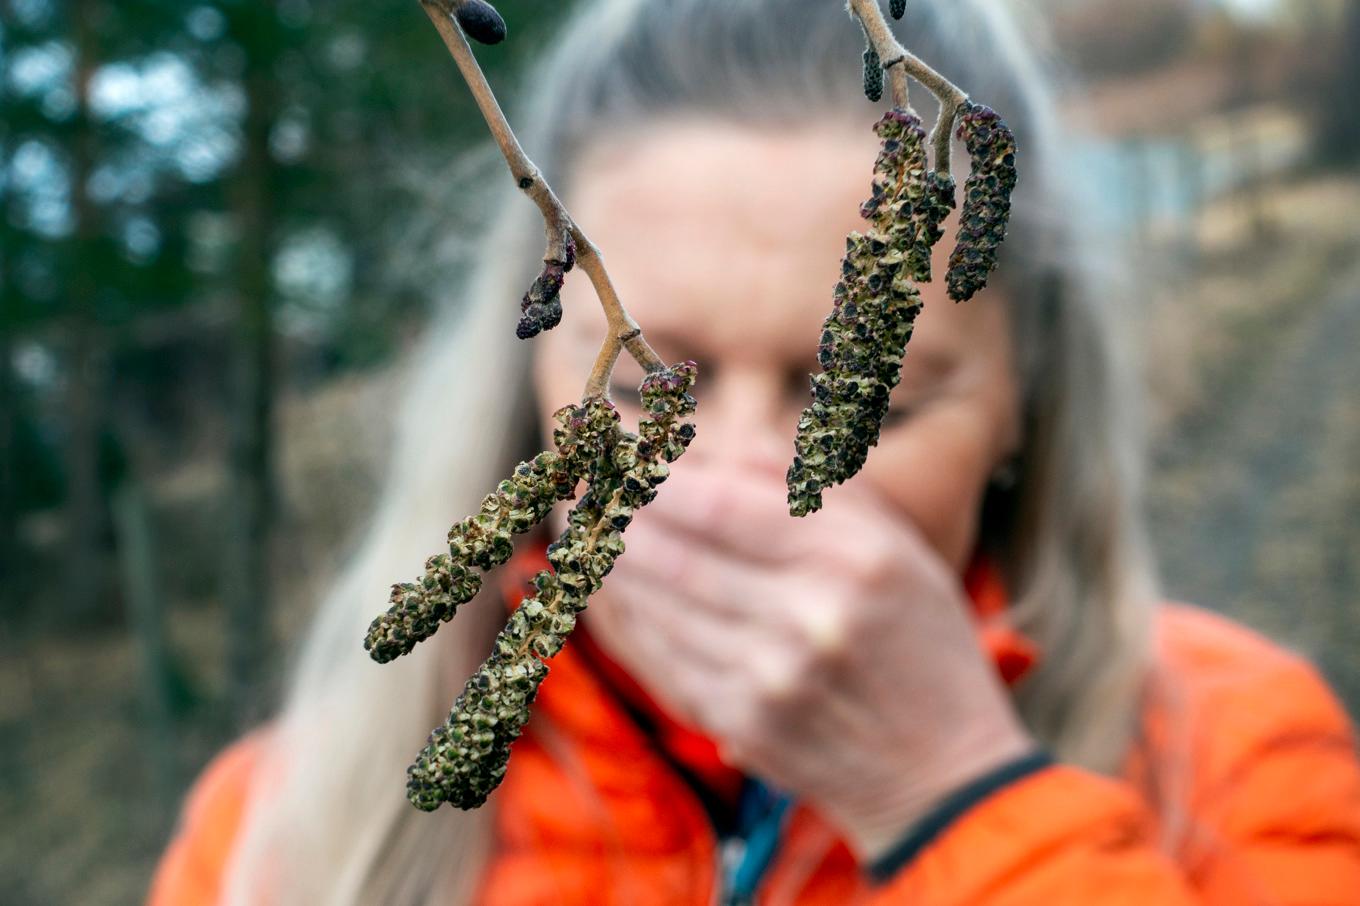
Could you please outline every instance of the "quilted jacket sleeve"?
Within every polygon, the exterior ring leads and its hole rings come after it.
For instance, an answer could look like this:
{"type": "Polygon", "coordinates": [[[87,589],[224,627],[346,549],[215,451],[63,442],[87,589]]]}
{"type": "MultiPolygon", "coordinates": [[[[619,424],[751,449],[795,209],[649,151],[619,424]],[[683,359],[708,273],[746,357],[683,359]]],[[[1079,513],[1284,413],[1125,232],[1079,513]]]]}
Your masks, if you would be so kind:
{"type": "Polygon", "coordinates": [[[1265,663],[1231,673],[1231,680],[1205,683],[1191,695],[1189,725],[1195,727],[1191,759],[1195,766],[1184,817],[1186,829],[1172,855],[1160,850],[1156,818],[1132,785],[1068,766],[1056,765],[1005,787],[970,810],[874,892],[872,906],[926,903],[938,906],[1028,906],[1074,903],[1228,906],[1352,906],[1360,903],[1360,770],[1353,731],[1343,710],[1318,674],[1305,661],[1272,648],[1265,663]]]}
{"type": "Polygon", "coordinates": [[[173,836],[155,871],[147,901],[148,906],[210,906],[218,901],[224,869],[232,850],[261,746],[260,735],[251,734],[223,750],[204,770],[188,794],[173,836]]]}

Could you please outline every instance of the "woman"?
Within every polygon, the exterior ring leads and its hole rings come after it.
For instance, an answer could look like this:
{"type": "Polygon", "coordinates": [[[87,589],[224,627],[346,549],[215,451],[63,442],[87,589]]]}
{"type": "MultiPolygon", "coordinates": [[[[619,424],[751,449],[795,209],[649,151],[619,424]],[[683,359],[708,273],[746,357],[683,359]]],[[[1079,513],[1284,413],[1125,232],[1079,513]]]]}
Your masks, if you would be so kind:
{"type": "MultiPolygon", "coordinates": [[[[858,85],[858,31],[835,0],[601,0],[584,5],[536,74],[518,125],[531,153],[605,255],[622,296],[663,358],[699,361],[697,440],[626,534],[628,547],[545,684],[502,787],[481,811],[418,813],[403,798],[404,769],[473,669],[542,556],[547,534],[527,540],[503,579],[412,655],[379,668],[358,644],[392,582],[415,575],[443,536],[516,461],[544,448],[552,410],[578,396],[605,323],[583,277],[568,279],[563,325],[527,345],[513,340],[514,306],[542,245],[535,212],[507,186],[467,295],[434,331],[418,363],[383,505],[357,557],[321,610],[279,718],[223,754],[201,777],[153,886],[152,903],[703,903],[754,896],[762,903],[1350,903],[1360,889],[1360,769],[1345,714],[1308,664],[1225,620],[1187,606],[1159,603],[1138,515],[1135,397],[1112,309],[1109,280],[1090,265],[1086,205],[1072,202],[1048,90],[1030,48],[996,1],[915,2],[900,29],[908,45],[979,100],[1001,110],[1018,135],[1022,173],[1010,237],[991,289],[958,306],[930,283],[889,419],[865,469],[806,520],[787,517],[782,479],[846,231],[855,228],[877,142],[858,85]]],[[[614,394],[626,421],[635,417],[636,367],[620,365],[614,394]]],[[[913,100],[928,123],[934,108],[921,90],[913,100]]]]}

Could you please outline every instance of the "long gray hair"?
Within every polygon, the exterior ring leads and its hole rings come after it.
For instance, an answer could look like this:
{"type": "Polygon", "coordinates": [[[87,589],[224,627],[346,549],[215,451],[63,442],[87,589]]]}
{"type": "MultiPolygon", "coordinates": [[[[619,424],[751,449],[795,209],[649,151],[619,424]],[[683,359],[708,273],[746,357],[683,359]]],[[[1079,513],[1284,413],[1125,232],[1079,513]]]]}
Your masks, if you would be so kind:
{"type": "MultiPolygon", "coordinates": [[[[451,295],[414,360],[385,493],[367,536],[321,608],[305,642],[283,711],[267,732],[266,755],[229,873],[228,903],[412,904],[461,902],[470,895],[487,857],[493,811],[421,813],[403,795],[404,770],[483,655],[504,613],[496,600],[473,601],[437,637],[397,663],[378,667],[359,646],[369,620],[383,608],[389,583],[418,575],[424,558],[537,441],[527,367],[530,345],[515,341],[516,302],[537,267],[543,237],[536,213],[501,173],[488,209],[495,213],[480,242],[461,249],[470,265],[462,290],[451,295]]],[[[1019,710],[1032,732],[1068,762],[1113,774],[1134,733],[1155,597],[1136,505],[1142,449],[1136,386],[1114,316],[1110,275],[1097,272],[1085,245],[1087,208],[1060,176],[1062,141],[1040,56],[1000,0],[917,0],[897,29],[904,43],[979,100],[1001,111],[1018,136],[1022,177],[998,278],[1006,283],[1024,407],[1024,440],[1014,487],[990,491],[983,513],[983,541],[1004,568],[1016,621],[1044,650],[1042,665],[1015,693],[1019,710]]],[[[761,127],[834,118],[865,130],[877,115],[862,97],[858,67],[862,38],[840,0],[588,0],[553,38],[513,119],[529,152],[559,192],[585,147],[669,114],[700,114],[761,127]]],[[[920,88],[912,99],[926,121],[934,116],[934,101],[920,88]]],[[[458,186],[457,205],[467,206],[466,186],[458,186]]]]}

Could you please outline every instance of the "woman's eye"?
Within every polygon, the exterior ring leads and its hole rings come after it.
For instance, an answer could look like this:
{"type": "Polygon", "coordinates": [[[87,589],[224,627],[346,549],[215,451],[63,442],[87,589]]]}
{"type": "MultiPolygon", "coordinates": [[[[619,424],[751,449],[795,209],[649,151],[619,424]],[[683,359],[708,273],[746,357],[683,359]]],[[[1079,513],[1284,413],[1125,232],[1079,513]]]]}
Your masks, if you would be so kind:
{"type": "Polygon", "coordinates": [[[638,386],[625,382],[615,381],[610,384],[609,392],[610,396],[617,404],[631,404],[636,402],[636,398],[638,394],[638,386]]]}
{"type": "MultiPolygon", "coordinates": [[[[609,395],[616,405],[635,407],[639,405],[639,389],[643,376],[642,371],[634,365],[630,364],[627,370],[621,367],[617,368],[609,387],[609,395]]],[[[704,378],[711,377],[711,372],[707,371],[704,362],[698,362],[700,378],[690,393],[697,398],[701,398],[705,389],[704,378]]],[[[686,357],[682,356],[671,358],[661,357],[668,362],[683,361],[686,357]]]]}
{"type": "Polygon", "coordinates": [[[883,428],[890,428],[904,423],[911,419],[919,410],[919,404],[893,404],[885,416],[882,423],[883,428]]]}

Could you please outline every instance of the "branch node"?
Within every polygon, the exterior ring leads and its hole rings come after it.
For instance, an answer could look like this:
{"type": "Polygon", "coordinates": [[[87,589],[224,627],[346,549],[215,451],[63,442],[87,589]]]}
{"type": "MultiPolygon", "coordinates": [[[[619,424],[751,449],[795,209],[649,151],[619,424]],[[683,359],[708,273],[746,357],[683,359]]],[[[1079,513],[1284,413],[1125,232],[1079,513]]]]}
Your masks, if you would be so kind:
{"type": "Polygon", "coordinates": [[[543,270],[522,301],[516,336],[526,340],[560,323],[561,307],[558,295],[564,276],[577,262],[590,279],[609,323],[600,358],[587,383],[587,396],[605,391],[618,352],[624,348],[649,372],[655,370],[660,359],[652,351],[616,293],[598,251],[571,218],[567,210],[519,144],[466,38],[482,39],[472,29],[479,26],[489,30],[483,36],[494,37],[498,20],[503,34],[504,23],[487,0],[419,0],[456,63],[518,185],[538,207],[543,218],[548,241],[543,270]]]}
{"type": "MultiPolygon", "coordinates": [[[[904,47],[896,38],[886,22],[877,0],[848,0],[848,9],[856,17],[879,58],[886,61],[881,65],[891,79],[893,106],[910,111],[908,92],[908,75],[920,83],[936,97],[940,104],[944,134],[948,135],[949,125],[946,120],[952,121],[954,109],[967,98],[959,88],[904,47]]],[[[947,168],[947,150],[944,160],[947,168]]]]}

